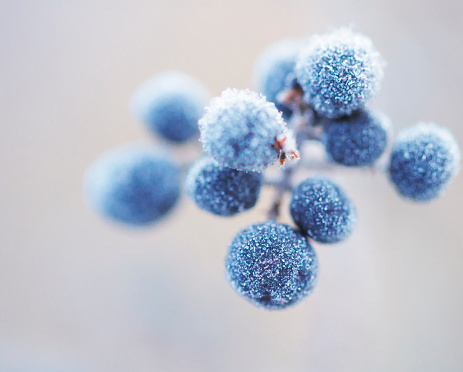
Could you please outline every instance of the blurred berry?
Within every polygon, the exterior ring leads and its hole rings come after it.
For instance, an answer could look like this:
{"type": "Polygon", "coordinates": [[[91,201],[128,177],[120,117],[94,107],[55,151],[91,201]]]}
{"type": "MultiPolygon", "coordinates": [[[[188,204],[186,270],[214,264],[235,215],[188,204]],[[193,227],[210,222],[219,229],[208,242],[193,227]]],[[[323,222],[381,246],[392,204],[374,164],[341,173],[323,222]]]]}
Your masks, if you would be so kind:
{"type": "Polygon", "coordinates": [[[279,153],[275,146],[275,138],[286,130],[286,125],[274,104],[266,101],[262,95],[246,90],[227,89],[221,96],[213,99],[199,123],[201,132],[201,141],[206,152],[220,164],[237,170],[261,172],[277,160],[279,153]]]}
{"type": "Polygon", "coordinates": [[[318,273],[318,263],[315,253],[306,238],[289,226],[272,222],[251,225],[240,231],[236,236],[229,247],[226,260],[227,278],[234,289],[255,305],[269,309],[283,309],[298,302],[309,294],[315,286],[318,273]]]}
{"type": "Polygon", "coordinates": [[[86,176],[85,189],[88,202],[101,213],[117,221],[131,225],[145,225],[160,219],[174,207],[180,195],[180,176],[178,167],[171,161],[163,155],[144,147],[131,146],[116,149],[109,152],[100,157],[89,169],[86,176]]]}
{"type": "Polygon", "coordinates": [[[350,114],[354,111],[363,107],[379,90],[383,74],[383,61],[380,55],[369,38],[346,28],[334,29],[331,33],[312,36],[306,46],[301,48],[296,67],[296,73],[298,81],[305,93],[305,98],[318,114],[330,118],[335,118],[350,114]]]}
{"type": "Polygon", "coordinates": [[[365,166],[373,163],[380,158],[387,146],[388,139],[391,128],[390,121],[387,116],[379,112],[359,111],[350,116],[346,116],[339,119],[327,119],[323,120],[324,132],[323,137],[323,141],[327,153],[332,160],[338,163],[348,166],[365,166]]]}
{"type": "Polygon", "coordinates": [[[131,102],[131,109],[133,113],[141,122],[145,124],[150,131],[166,140],[179,143],[183,143],[197,136],[199,132],[198,121],[202,115],[209,96],[207,92],[197,80],[181,72],[173,71],[169,71],[158,75],[142,84],[133,95],[131,102]]]}
{"type": "Polygon", "coordinates": [[[213,160],[207,157],[204,157],[193,164],[188,173],[185,182],[185,189],[187,194],[200,208],[220,216],[231,216],[237,213],[242,212],[253,207],[258,199],[263,177],[262,173],[241,171],[229,168],[218,164],[213,160]]]}
{"type": "Polygon", "coordinates": [[[257,90],[263,94],[268,101],[275,103],[277,109],[281,111],[285,119],[290,117],[292,112],[288,107],[278,102],[277,98],[278,94],[290,86],[291,78],[288,76],[294,76],[294,69],[299,50],[302,44],[300,40],[283,40],[268,47],[260,56],[255,65],[254,74],[255,83],[257,90]]]}
{"type": "Polygon", "coordinates": [[[346,195],[341,188],[328,178],[324,176],[316,176],[307,179],[298,186],[293,193],[290,205],[290,212],[294,221],[301,230],[314,240],[323,243],[336,243],[346,238],[353,230],[357,221],[356,211],[353,203],[346,195]]]}
{"type": "Polygon", "coordinates": [[[433,123],[420,123],[412,127],[402,131],[393,146],[389,167],[390,178],[401,195],[417,201],[427,201],[439,197],[445,190],[458,172],[461,155],[457,142],[450,131],[433,123]]]}

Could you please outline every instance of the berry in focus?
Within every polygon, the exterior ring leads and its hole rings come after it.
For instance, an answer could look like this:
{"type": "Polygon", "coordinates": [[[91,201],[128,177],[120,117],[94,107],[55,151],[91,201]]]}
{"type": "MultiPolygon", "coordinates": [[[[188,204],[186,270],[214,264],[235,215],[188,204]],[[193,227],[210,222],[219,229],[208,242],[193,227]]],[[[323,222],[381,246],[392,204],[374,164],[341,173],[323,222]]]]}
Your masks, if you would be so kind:
{"type": "Polygon", "coordinates": [[[194,163],[188,172],[185,181],[185,189],[188,196],[202,209],[220,216],[231,216],[244,211],[253,207],[258,199],[263,177],[262,173],[252,172],[246,172],[233,169],[218,164],[213,160],[207,157],[203,157],[194,163]]]}
{"type": "Polygon", "coordinates": [[[383,61],[380,55],[369,38],[353,31],[349,28],[334,29],[331,33],[311,37],[307,45],[302,48],[298,58],[295,72],[299,83],[304,91],[304,97],[317,113],[324,117],[335,118],[350,114],[354,111],[363,107],[379,90],[383,75],[383,61]]]}
{"type": "Polygon", "coordinates": [[[267,102],[263,96],[248,90],[227,89],[221,96],[213,99],[199,123],[201,134],[201,141],[206,152],[220,164],[238,170],[262,172],[279,158],[279,152],[275,146],[275,139],[286,131],[286,125],[280,113],[273,103],[267,102]]]}
{"type": "Polygon", "coordinates": [[[362,110],[350,116],[346,116],[339,119],[327,119],[323,120],[323,142],[327,153],[333,161],[348,166],[364,166],[372,164],[380,158],[387,146],[389,134],[391,130],[390,122],[386,115],[379,112],[364,111],[362,110]]]}
{"type": "Polygon", "coordinates": [[[326,243],[336,243],[348,237],[355,227],[357,220],[356,210],[354,205],[341,188],[328,178],[324,176],[316,176],[307,179],[298,186],[293,193],[290,204],[290,212],[293,219],[297,226],[306,234],[317,242],[326,243]]]}
{"type": "Polygon", "coordinates": [[[227,278],[232,287],[239,293],[255,305],[271,310],[283,309],[300,301],[310,293],[316,284],[318,272],[318,262],[314,251],[305,237],[287,225],[270,222],[250,225],[238,233],[230,245],[226,259],[227,278]]]}

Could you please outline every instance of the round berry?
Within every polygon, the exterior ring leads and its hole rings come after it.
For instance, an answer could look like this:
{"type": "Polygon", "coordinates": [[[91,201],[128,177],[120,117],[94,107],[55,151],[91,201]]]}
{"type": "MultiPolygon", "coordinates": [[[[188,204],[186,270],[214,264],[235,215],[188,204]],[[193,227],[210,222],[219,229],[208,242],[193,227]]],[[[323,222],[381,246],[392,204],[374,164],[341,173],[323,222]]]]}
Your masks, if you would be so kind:
{"type": "Polygon", "coordinates": [[[387,116],[379,112],[359,111],[350,116],[346,116],[339,119],[327,119],[323,120],[323,129],[324,127],[323,141],[327,153],[333,161],[348,166],[365,166],[373,163],[380,158],[387,146],[388,139],[391,128],[390,122],[387,116]]]}
{"type": "Polygon", "coordinates": [[[257,90],[262,93],[268,101],[275,103],[278,110],[280,110],[285,118],[290,118],[292,111],[288,107],[278,102],[277,98],[278,94],[288,87],[288,81],[294,73],[294,68],[301,44],[301,40],[283,40],[267,48],[260,56],[256,63],[254,75],[257,90]]]}
{"type": "Polygon", "coordinates": [[[404,196],[417,201],[428,201],[438,197],[446,190],[451,180],[458,174],[461,155],[457,142],[450,131],[433,123],[420,123],[401,132],[393,145],[389,167],[390,178],[399,193],[404,196]]]}
{"type": "Polygon", "coordinates": [[[263,96],[248,90],[227,89],[221,96],[212,100],[204,115],[199,122],[203,147],[208,154],[220,164],[237,170],[261,172],[277,160],[279,153],[275,145],[276,137],[284,133],[286,126],[280,113],[273,103],[267,102],[263,96]]]}
{"type": "Polygon", "coordinates": [[[175,71],[169,71],[158,75],[150,79],[141,85],[134,94],[131,103],[131,109],[133,113],[150,131],[166,140],[178,143],[183,143],[197,136],[199,132],[198,125],[198,121],[202,115],[209,96],[207,92],[197,80],[183,73],[175,71]]]}
{"type": "Polygon", "coordinates": [[[257,201],[262,183],[262,173],[252,172],[246,172],[233,169],[218,164],[213,160],[207,157],[204,157],[193,164],[188,173],[185,182],[185,189],[187,194],[200,208],[220,216],[231,216],[237,213],[242,212],[253,207],[257,201]]]}
{"type": "Polygon", "coordinates": [[[353,230],[357,221],[356,211],[353,203],[346,195],[341,188],[328,178],[324,176],[315,176],[306,180],[300,184],[293,193],[290,205],[290,212],[294,221],[301,230],[314,240],[323,243],[336,243],[346,238],[353,230]]]}
{"type": "Polygon", "coordinates": [[[250,225],[238,233],[230,245],[226,259],[227,279],[235,290],[255,305],[268,309],[283,309],[300,301],[310,293],[316,284],[318,272],[318,262],[315,253],[306,238],[289,226],[272,222],[250,225]]]}
{"type": "Polygon", "coordinates": [[[174,163],[164,156],[144,147],[129,146],[110,151],[99,158],[89,169],[86,176],[85,189],[87,198],[90,204],[104,215],[117,221],[131,225],[145,225],[158,220],[167,214],[175,206],[180,194],[180,173],[178,168],[174,163]]]}
{"type": "Polygon", "coordinates": [[[313,107],[316,112],[325,117],[335,118],[350,114],[354,111],[363,107],[379,90],[383,74],[383,61],[380,55],[369,38],[353,31],[348,28],[341,28],[324,35],[316,35],[311,38],[305,47],[301,48],[296,67],[296,74],[298,81],[305,93],[305,98],[313,107]]]}

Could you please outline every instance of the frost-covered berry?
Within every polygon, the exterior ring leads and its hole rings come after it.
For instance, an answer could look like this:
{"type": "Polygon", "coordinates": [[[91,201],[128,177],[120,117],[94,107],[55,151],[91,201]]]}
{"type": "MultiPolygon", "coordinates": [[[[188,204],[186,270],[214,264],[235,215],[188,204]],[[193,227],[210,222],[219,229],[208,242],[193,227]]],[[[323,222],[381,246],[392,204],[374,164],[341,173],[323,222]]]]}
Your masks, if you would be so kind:
{"type": "Polygon", "coordinates": [[[417,201],[428,201],[438,197],[442,194],[459,171],[461,154],[457,142],[450,131],[433,123],[420,123],[401,132],[393,145],[389,167],[390,178],[399,193],[404,196],[417,201]]]}
{"type": "Polygon", "coordinates": [[[142,84],[133,95],[130,106],[133,113],[150,131],[169,141],[180,143],[186,142],[196,136],[199,132],[198,125],[198,121],[202,115],[209,96],[204,87],[195,79],[181,72],[175,71],[169,71],[160,74],[142,84]]]}
{"type": "Polygon", "coordinates": [[[240,171],[223,166],[208,157],[204,157],[193,164],[186,177],[185,184],[185,189],[187,194],[200,208],[220,216],[231,216],[237,213],[242,212],[253,207],[257,201],[262,183],[262,173],[240,171]]]}
{"type": "Polygon", "coordinates": [[[341,188],[328,178],[324,176],[316,176],[307,179],[299,185],[293,193],[290,205],[290,212],[294,221],[301,230],[314,240],[323,243],[336,243],[346,238],[353,230],[356,224],[357,220],[356,210],[354,205],[341,188]]]}
{"type": "Polygon", "coordinates": [[[145,225],[160,219],[174,207],[180,195],[180,173],[178,167],[161,153],[157,153],[146,147],[130,146],[113,150],[100,157],[89,169],[86,175],[85,186],[86,197],[91,205],[104,215],[117,221],[131,225],[145,225]]]}
{"type": "Polygon", "coordinates": [[[380,55],[369,38],[353,31],[348,28],[339,28],[327,34],[313,36],[305,47],[301,48],[296,67],[296,74],[298,81],[305,93],[305,98],[320,115],[331,118],[335,118],[350,114],[354,111],[363,107],[379,90],[383,74],[383,61],[380,55]]]}
{"type": "Polygon", "coordinates": [[[289,39],[290,40],[283,40],[270,46],[261,54],[256,63],[254,71],[254,77],[257,90],[265,96],[268,101],[275,103],[277,109],[281,111],[286,119],[291,116],[292,112],[288,107],[278,102],[277,98],[278,94],[288,87],[288,77],[293,75],[296,61],[302,41],[289,39]]]}
{"type": "Polygon", "coordinates": [[[318,262],[315,253],[306,238],[289,226],[272,222],[250,225],[238,233],[230,245],[226,259],[227,278],[233,288],[255,305],[269,309],[283,309],[300,301],[310,293],[316,284],[318,272],[318,262]]]}
{"type": "Polygon", "coordinates": [[[280,113],[273,103],[267,102],[263,96],[248,90],[227,89],[221,96],[212,100],[204,115],[199,122],[203,147],[208,154],[220,164],[238,170],[262,172],[278,159],[279,152],[275,146],[276,136],[283,134],[286,129],[286,125],[280,113]]]}
{"type": "Polygon", "coordinates": [[[323,141],[327,153],[332,160],[338,163],[349,166],[365,166],[373,163],[380,158],[387,146],[388,139],[391,128],[390,121],[387,116],[379,112],[364,111],[362,110],[350,116],[346,116],[339,119],[327,119],[323,120],[324,133],[323,136],[323,141]]]}

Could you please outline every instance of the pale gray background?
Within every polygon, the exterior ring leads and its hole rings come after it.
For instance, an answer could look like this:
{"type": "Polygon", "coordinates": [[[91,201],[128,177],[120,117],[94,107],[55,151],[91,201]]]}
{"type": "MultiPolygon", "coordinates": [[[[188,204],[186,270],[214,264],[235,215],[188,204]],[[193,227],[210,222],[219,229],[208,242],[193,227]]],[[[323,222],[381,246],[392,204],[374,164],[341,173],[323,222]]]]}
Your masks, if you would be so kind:
{"type": "Polygon", "coordinates": [[[266,46],[285,37],[302,37],[352,23],[372,38],[388,63],[383,87],[373,106],[382,108],[391,118],[396,131],[420,120],[435,121],[450,128],[463,145],[462,113],[463,59],[462,47],[463,1],[358,0],[290,1],[265,0],[203,1],[0,0],[0,215],[1,221],[0,274],[0,371],[105,371],[118,372],[195,371],[306,372],[380,371],[463,371],[463,315],[462,177],[457,178],[444,198],[423,206],[400,200],[383,176],[360,171],[332,173],[354,199],[361,219],[351,239],[333,246],[316,245],[321,267],[319,283],[313,295],[300,305],[282,312],[266,312],[253,307],[234,293],[224,279],[223,262],[227,245],[241,227],[263,220],[271,193],[265,191],[256,209],[231,220],[213,217],[199,210],[185,198],[167,221],[142,232],[124,229],[104,221],[85,204],[82,194],[82,178],[86,167],[104,151],[131,142],[155,143],[127,111],[130,95],[141,81],[165,69],[180,69],[200,79],[216,96],[227,87],[252,88],[252,72],[255,59],[266,46]]]}

